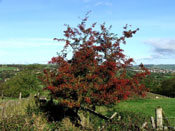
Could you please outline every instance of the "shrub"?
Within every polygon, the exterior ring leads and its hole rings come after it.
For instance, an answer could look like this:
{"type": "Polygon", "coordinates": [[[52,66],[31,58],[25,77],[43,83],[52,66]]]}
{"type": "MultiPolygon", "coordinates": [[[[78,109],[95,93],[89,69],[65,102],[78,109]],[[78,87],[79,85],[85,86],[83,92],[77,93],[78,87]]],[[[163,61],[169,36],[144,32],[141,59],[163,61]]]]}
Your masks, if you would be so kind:
{"type": "Polygon", "coordinates": [[[93,24],[88,28],[86,24],[88,17],[86,16],[78,26],[77,28],[72,28],[68,25],[66,25],[67,29],[64,32],[65,39],[60,39],[54,38],[54,40],[66,42],[64,48],[57,57],[53,57],[49,63],[56,65],[58,68],[54,70],[44,70],[45,76],[43,80],[47,86],[46,88],[51,92],[52,96],[59,100],[59,102],[66,106],[71,107],[75,107],[78,109],[81,105],[92,106],[107,104],[112,104],[122,99],[127,99],[127,97],[134,94],[143,95],[146,88],[140,82],[149,72],[141,63],[140,67],[144,71],[131,76],[133,77],[128,78],[126,74],[129,67],[132,66],[133,58],[128,58],[123,54],[123,50],[120,48],[120,44],[127,43],[125,39],[133,36],[138,30],[130,30],[127,25],[124,27],[123,36],[119,37],[115,34],[110,32],[111,27],[107,28],[105,24],[100,25],[100,31],[96,29],[96,23],[93,24]],[[71,59],[68,59],[68,49],[72,49],[73,55],[71,59]]]}
{"type": "Polygon", "coordinates": [[[175,97],[175,78],[168,78],[170,79],[163,80],[161,83],[161,85],[159,91],[158,90],[159,94],[160,94],[170,97],[175,97]]]}
{"type": "Polygon", "coordinates": [[[23,71],[18,73],[14,76],[4,83],[1,89],[2,92],[3,90],[4,96],[11,97],[19,97],[19,93],[21,92],[22,93],[22,97],[26,97],[29,96],[30,93],[41,90],[41,83],[39,79],[38,80],[37,76],[34,72],[28,71],[24,70],[26,71],[23,71]]]}

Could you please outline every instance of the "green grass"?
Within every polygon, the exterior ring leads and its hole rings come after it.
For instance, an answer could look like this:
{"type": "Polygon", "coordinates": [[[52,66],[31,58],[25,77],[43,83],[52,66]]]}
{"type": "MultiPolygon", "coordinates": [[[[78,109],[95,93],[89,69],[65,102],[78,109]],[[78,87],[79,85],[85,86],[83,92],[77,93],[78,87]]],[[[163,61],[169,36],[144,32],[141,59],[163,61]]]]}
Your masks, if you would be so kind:
{"type": "MultiPolygon", "coordinates": [[[[110,117],[114,112],[118,112],[122,117],[121,125],[111,125],[109,129],[115,129],[124,130],[126,129],[122,127],[122,123],[124,123],[128,124],[128,127],[134,123],[134,124],[139,126],[140,128],[146,120],[149,124],[149,128],[150,126],[150,118],[151,116],[155,117],[155,109],[158,107],[162,107],[164,112],[165,112],[166,117],[175,117],[175,100],[174,98],[170,98],[163,96],[151,93],[147,93],[149,94],[144,98],[137,97],[131,98],[130,99],[126,101],[122,101],[113,106],[109,107],[105,106],[101,106],[97,108],[97,111],[101,113],[106,116],[110,117]]],[[[7,108],[7,115],[16,113],[25,115],[27,103],[33,103],[33,100],[25,101],[22,100],[19,104],[16,104],[14,109],[14,106],[9,106],[9,108],[7,108]]],[[[35,127],[38,127],[38,125],[43,125],[43,128],[46,127],[50,129],[53,123],[48,123],[46,120],[45,116],[40,116],[40,120],[36,119],[39,118],[37,114],[36,116],[32,116],[32,121],[35,121],[35,127]]],[[[93,125],[94,130],[106,123],[107,122],[101,119],[96,116],[90,115],[91,121],[92,127],[93,125]]],[[[62,127],[57,127],[63,129],[61,128],[68,129],[69,126],[71,128],[69,129],[74,129],[73,124],[72,126],[70,121],[69,123],[66,117],[61,123],[62,123],[62,127]]],[[[171,126],[175,126],[175,119],[169,119],[170,124],[171,126]]],[[[5,102],[12,101],[10,100],[5,100],[4,103],[9,104],[5,102]]],[[[2,103],[2,101],[0,101],[0,106],[2,103]]],[[[13,100],[14,102],[19,100],[13,100]]]]}
{"type": "Polygon", "coordinates": [[[3,102],[4,103],[10,100],[16,101],[20,99],[19,98],[15,98],[5,97],[2,99],[0,96],[0,106],[3,102]]]}
{"type": "Polygon", "coordinates": [[[157,107],[161,107],[163,109],[163,113],[164,111],[166,117],[174,117],[173,119],[168,119],[169,122],[171,126],[175,126],[175,109],[175,99],[171,98],[161,98],[159,99],[143,99],[133,100],[123,101],[118,104],[115,107],[114,105],[113,111],[120,112],[122,112],[130,114],[135,114],[139,116],[143,117],[147,120],[146,121],[150,122],[150,119],[152,115],[155,119],[155,110],[157,107]]]}
{"type": "Polygon", "coordinates": [[[15,67],[3,66],[1,66],[0,69],[0,71],[5,71],[9,70],[9,71],[18,69],[15,67]]]}
{"type": "Polygon", "coordinates": [[[155,109],[160,106],[161,108],[162,106],[163,110],[165,113],[167,117],[172,117],[174,116],[175,118],[175,99],[171,98],[162,98],[158,99],[141,99],[133,100],[123,101],[118,104],[113,108],[117,111],[127,111],[131,112],[144,114],[146,116],[155,116],[155,109]]]}
{"type": "MultiPolygon", "coordinates": [[[[15,114],[23,114],[27,111],[25,111],[28,104],[32,104],[34,103],[33,96],[29,96],[31,97],[21,99],[21,100],[15,98],[11,99],[13,98],[7,98],[2,100],[1,98],[0,103],[0,114],[3,114],[2,113],[2,108],[4,108],[4,113],[6,117],[13,116],[15,114]]],[[[3,119],[1,117],[3,116],[1,115],[0,115],[0,119],[3,119]]]]}
{"type": "MultiPolygon", "coordinates": [[[[124,118],[125,119],[132,119],[130,120],[124,120],[125,122],[129,122],[132,121],[136,123],[142,124],[146,121],[150,123],[150,119],[152,115],[155,119],[155,110],[157,107],[161,107],[163,109],[163,113],[164,111],[166,117],[173,117],[175,118],[175,98],[170,98],[163,96],[151,93],[147,93],[149,94],[144,98],[132,98],[128,100],[124,101],[122,101],[119,103],[111,107],[104,107],[106,106],[99,107],[98,106],[97,111],[109,117],[115,112],[117,112],[123,116],[124,118]],[[159,98],[156,98],[157,97],[159,98]]],[[[175,126],[175,119],[169,119],[168,120],[171,126],[175,126]]]]}
{"type": "Polygon", "coordinates": [[[0,107],[4,107],[4,112],[3,114],[1,109],[0,112],[0,130],[7,131],[12,131],[19,130],[24,131],[22,130],[29,131],[45,131],[50,130],[48,126],[49,124],[45,116],[45,115],[40,113],[39,110],[35,104],[34,98],[35,97],[31,95],[30,97],[21,99],[21,100],[14,99],[2,101],[0,103],[0,107]]]}

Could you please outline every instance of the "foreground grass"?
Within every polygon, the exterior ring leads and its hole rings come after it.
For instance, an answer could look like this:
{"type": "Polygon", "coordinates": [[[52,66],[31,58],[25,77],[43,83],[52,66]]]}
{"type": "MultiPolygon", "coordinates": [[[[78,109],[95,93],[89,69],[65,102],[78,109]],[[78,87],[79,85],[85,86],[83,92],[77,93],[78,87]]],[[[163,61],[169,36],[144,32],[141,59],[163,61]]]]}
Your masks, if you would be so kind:
{"type": "Polygon", "coordinates": [[[128,111],[130,112],[143,114],[143,115],[151,117],[151,116],[155,116],[155,109],[158,107],[162,107],[164,112],[165,112],[167,118],[168,117],[172,117],[174,116],[175,118],[175,99],[171,98],[161,98],[159,99],[145,99],[129,100],[120,102],[118,105],[114,106],[114,109],[119,111],[128,111]]]}
{"type": "Polygon", "coordinates": [[[29,96],[31,97],[20,99],[22,100],[14,99],[4,100],[0,102],[0,130],[5,131],[14,131],[18,130],[23,131],[38,131],[49,130],[49,125],[48,127],[47,119],[39,110],[35,103],[33,95],[29,96]]]}
{"type": "MultiPolygon", "coordinates": [[[[166,117],[171,117],[175,116],[175,99],[161,96],[154,94],[147,94],[149,95],[145,98],[136,98],[130,99],[126,101],[122,101],[119,103],[111,107],[101,106],[97,108],[97,112],[101,113],[106,116],[110,117],[114,112],[117,112],[122,117],[120,121],[118,121],[118,124],[113,124],[109,125],[104,129],[107,130],[114,130],[120,131],[129,129],[135,131],[137,130],[135,126],[141,127],[146,120],[149,124],[149,127],[146,129],[151,129],[150,119],[151,115],[155,117],[155,110],[158,106],[162,107],[164,112],[165,112],[166,117]]],[[[6,127],[13,125],[17,131],[18,130],[23,129],[24,124],[26,130],[56,130],[54,129],[63,130],[76,130],[74,131],[82,130],[71,123],[70,119],[66,116],[62,121],[54,122],[50,122],[47,120],[47,116],[46,116],[42,113],[40,111],[35,105],[33,100],[32,98],[27,101],[21,101],[21,103],[17,103],[21,106],[16,106],[14,110],[12,106],[7,110],[12,114],[14,114],[7,119],[4,119],[3,123],[0,123],[4,128],[1,129],[10,129],[10,127],[6,127]]],[[[86,112],[83,113],[83,114],[85,118],[84,118],[87,123],[87,128],[89,128],[93,130],[97,130],[105,124],[107,123],[107,121],[86,112]]],[[[175,119],[170,119],[171,126],[175,126],[175,119]]],[[[114,122],[117,122],[118,117],[116,117],[115,119],[114,117],[114,122]]],[[[8,102],[7,100],[5,103],[8,102]]],[[[18,100],[13,100],[16,101],[18,100]]]]}
{"type": "Polygon", "coordinates": [[[30,97],[21,99],[22,100],[10,98],[12,99],[5,99],[0,101],[0,130],[5,131],[17,131],[15,130],[24,131],[48,131],[55,130],[64,131],[66,128],[66,130],[75,131],[79,131],[80,129],[76,127],[72,123],[69,118],[65,118],[61,121],[55,122],[56,121],[49,122],[48,119],[47,115],[43,112],[40,109],[36,104],[34,100],[34,96],[32,94],[30,97]]]}
{"type": "Polygon", "coordinates": [[[156,94],[148,93],[148,97],[147,95],[146,98],[138,98],[130,99],[125,101],[121,101],[121,102],[111,107],[98,107],[98,111],[105,115],[110,116],[113,114],[111,113],[117,112],[122,116],[125,122],[129,122],[133,121],[133,123],[135,122],[136,124],[141,126],[146,120],[149,124],[151,124],[150,121],[151,116],[153,116],[155,119],[155,110],[157,107],[161,107],[166,117],[174,117],[173,119],[168,119],[169,122],[171,126],[175,126],[175,100],[174,98],[170,98],[162,96],[156,94]]]}
{"type": "Polygon", "coordinates": [[[30,104],[34,104],[33,96],[29,96],[31,97],[21,99],[21,100],[15,98],[11,99],[13,98],[9,99],[11,98],[6,98],[0,101],[0,120],[4,119],[5,118],[12,117],[10,116],[21,114],[19,115],[24,115],[26,111],[27,106],[30,104]]]}

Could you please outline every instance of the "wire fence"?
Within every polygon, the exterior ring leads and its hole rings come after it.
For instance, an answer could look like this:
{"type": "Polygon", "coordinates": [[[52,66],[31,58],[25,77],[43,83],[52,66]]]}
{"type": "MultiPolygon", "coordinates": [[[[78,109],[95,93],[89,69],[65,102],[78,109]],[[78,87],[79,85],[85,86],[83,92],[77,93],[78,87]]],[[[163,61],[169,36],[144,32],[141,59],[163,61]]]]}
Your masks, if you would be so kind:
{"type": "MultiPolygon", "coordinates": [[[[131,126],[140,131],[141,130],[148,130],[148,126],[149,126],[149,130],[168,130],[175,131],[175,123],[171,123],[170,120],[175,119],[175,117],[167,117],[164,112],[162,108],[160,107],[159,107],[155,109],[155,117],[152,116],[150,119],[150,121],[146,121],[141,125],[143,126],[133,125],[135,126],[131,125],[131,126]],[[151,124],[151,128],[150,126],[151,124]]],[[[21,94],[22,96],[21,92],[19,95],[19,99],[17,100],[9,100],[6,102],[4,102],[0,103],[0,116],[1,120],[8,117],[12,115],[18,111],[19,113],[19,109],[25,109],[24,108],[20,108],[20,106],[25,107],[26,107],[27,103],[28,105],[30,101],[30,98],[25,99],[21,99],[21,94]]],[[[116,112],[114,112],[114,113],[110,118],[106,117],[107,121],[105,124],[100,127],[99,131],[103,131],[104,130],[111,124],[123,124],[124,127],[126,123],[122,123],[120,120],[121,120],[121,116],[116,112]],[[114,118],[116,118],[117,121],[113,121],[114,118]]],[[[20,112],[21,114],[22,110],[20,112]]]]}
{"type": "Polygon", "coordinates": [[[111,124],[116,124],[121,125],[123,124],[123,126],[127,126],[129,128],[126,130],[137,131],[143,131],[147,130],[152,131],[158,130],[158,131],[162,130],[171,131],[175,131],[175,123],[173,123],[173,124],[168,121],[171,119],[175,119],[175,117],[166,117],[166,116],[162,108],[160,107],[159,107],[155,109],[155,118],[152,116],[150,119],[150,121],[146,121],[141,125],[143,126],[133,125],[129,125],[129,127],[127,123],[121,123],[123,122],[119,120],[121,119],[118,119],[118,121],[109,121],[111,120],[116,116],[119,118],[121,117],[116,115],[117,113],[116,112],[110,117],[113,118],[108,121],[108,122],[101,126],[102,127],[98,130],[100,131],[104,131],[107,126],[109,126],[111,124]]]}
{"type": "Polygon", "coordinates": [[[6,97],[5,99],[4,97],[0,104],[0,120],[4,120],[3,119],[11,117],[16,114],[16,115],[19,114],[23,114],[25,111],[25,109],[30,102],[31,100],[31,96],[27,98],[21,98],[22,94],[20,92],[19,97],[19,99],[7,99],[6,101],[6,97]]]}

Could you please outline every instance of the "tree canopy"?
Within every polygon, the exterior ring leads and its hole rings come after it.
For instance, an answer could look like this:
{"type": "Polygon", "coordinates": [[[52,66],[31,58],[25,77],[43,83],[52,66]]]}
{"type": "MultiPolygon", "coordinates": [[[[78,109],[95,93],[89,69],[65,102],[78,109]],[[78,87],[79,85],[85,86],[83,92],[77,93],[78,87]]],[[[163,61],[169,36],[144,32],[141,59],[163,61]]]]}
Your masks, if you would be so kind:
{"type": "Polygon", "coordinates": [[[98,25],[94,23],[89,27],[86,26],[88,16],[86,16],[77,27],[73,28],[66,24],[66,29],[64,33],[65,38],[62,39],[54,38],[54,40],[61,41],[65,42],[65,46],[61,52],[48,63],[52,64],[57,65],[57,68],[52,70],[44,70],[45,76],[43,79],[46,85],[46,89],[48,89],[51,93],[54,98],[59,100],[60,103],[66,106],[71,107],[81,107],[82,104],[88,106],[92,105],[94,106],[98,105],[111,104],[115,103],[123,99],[127,99],[130,95],[136,94],[144,96],[147,89],[144,86],[140,81],[149,73],[147,69],[141,63],[140,67],[143,71],[135,74],[129,78],[127,76],[127,72],[131,67],[134,60],[126,56],[120,46],[122,44],[126,44],[126,39],[131,37],[140,29],[131,30],[127,24],[124,28],[123,34],[120,38],[115,34],[110,32],[112,25],[108,29],[105,24],[105,23],[100,25],[100,29],[95,27],[98,25]],[[70,52],[70,48],[72,52],[72,57],[70,60],[67,53],[70,52]]]}
{"type": "Polygon", "coordinates": [[[33,93],[41,90],[41,84],[42,84],[38,77],[36,73],[29,70],[28,72],[28,70],[24,70],[24,71],[19,72],[8,80],[2,84],[2,88],[1,86],[0,90],[3,92],[4,96],[11,97],[19,97],[19,93],[21,92],[22,93],[22,97],[26,97],[30,95],[30,93],[33,93]]]}

